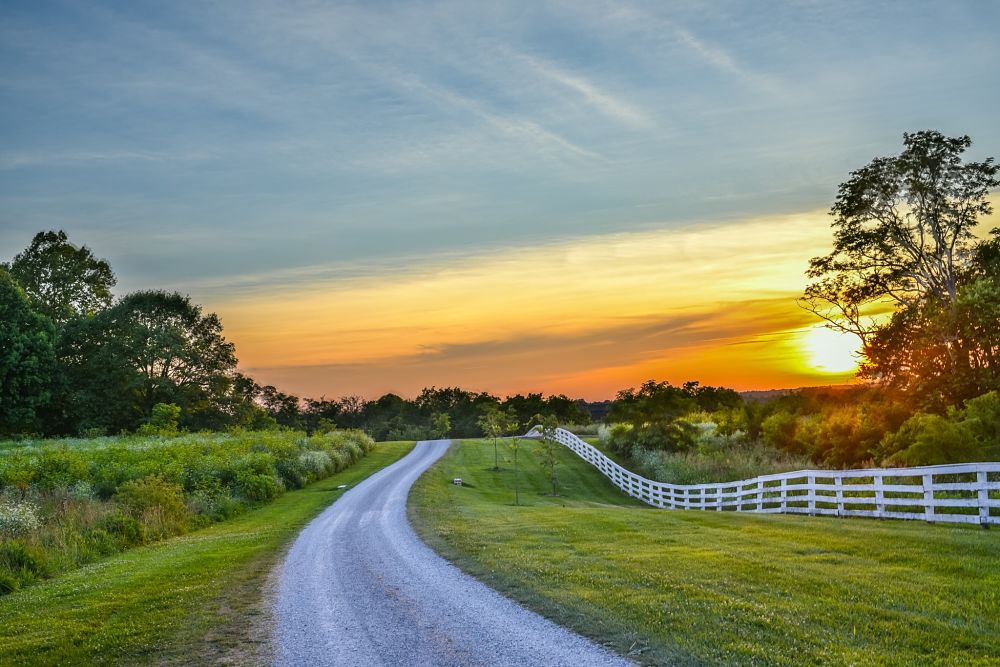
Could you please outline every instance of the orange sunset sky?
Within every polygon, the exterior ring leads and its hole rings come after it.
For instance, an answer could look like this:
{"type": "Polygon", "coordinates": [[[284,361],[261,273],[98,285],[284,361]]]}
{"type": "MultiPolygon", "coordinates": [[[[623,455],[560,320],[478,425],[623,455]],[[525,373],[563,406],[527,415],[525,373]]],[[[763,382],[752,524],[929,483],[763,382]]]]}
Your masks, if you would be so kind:
{"type": "Polygon", "coordinates": [[[376,277],[305,284],[292,293],[257,290],[213,305],[225,314],[228,330],[255,378],[313,396],[356,392],[370,396],[392,391],[412,394],[418,387],[454,385],[504,394],[530,390],[561,393],[597,400],[650,378],[724,385],[744,390],[844,383],[854,378],[857,339],[824,329],[813,315],[797,306],[808,258],[829,250],[830,216],[816,211],[659,231],[611,234],[535,247],[461,257],[426,268],[389,270],[376,277]]]}

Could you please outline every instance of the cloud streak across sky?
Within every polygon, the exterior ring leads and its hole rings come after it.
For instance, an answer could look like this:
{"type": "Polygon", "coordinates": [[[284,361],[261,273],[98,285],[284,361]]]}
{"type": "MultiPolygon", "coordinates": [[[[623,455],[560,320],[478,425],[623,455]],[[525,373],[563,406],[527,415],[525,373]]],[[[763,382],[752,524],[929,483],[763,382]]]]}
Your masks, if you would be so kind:
{"type": "Polygon", "coordinates": [[[11,257],[40,229],[61,228],[113,262],[123,291],[150,287],[178,289],[220,313],[247,369],[310,393],[402,391],[446,382],[506,390],[538,388],[595,395],[650,375],[709,378],[750,387],[826,381],[796,362],[796,331],[811,324],[794,305],[806,260],[829,244],[827,208],[847,171],[899,148],[902,132],[930,127],[975,138],[975,157],[996,153],[1000,6],[971,1],[947,3],[790,2],[762,5],[740,2],[363,3],[249,2],[187,3],[5,3],[0,15],[0,256],[11,257]]]}

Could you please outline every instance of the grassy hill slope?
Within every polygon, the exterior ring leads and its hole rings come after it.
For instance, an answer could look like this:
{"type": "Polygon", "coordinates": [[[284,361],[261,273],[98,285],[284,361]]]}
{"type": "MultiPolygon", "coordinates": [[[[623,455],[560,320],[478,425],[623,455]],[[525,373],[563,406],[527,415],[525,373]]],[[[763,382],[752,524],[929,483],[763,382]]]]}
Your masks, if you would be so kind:
{"type": "Polygon", "coordinates": [[[639,507],[568,450],[561,452],[561,497],[549,498],[546,474],[530,453],[522,453],[522,505],[514,507],[509,453],[500,472],[493,472],[492,444],[480,441],[459,441],[412,489],[409,515],[423,538],[460,567],[539,612],[646,664],[871,665],[955,664],[997,665],[1000,657],[1000,531],[909,522],[661,510],[639,507]],[[471,486],[452,486],[452,477],[463,477],[471,486]]]}

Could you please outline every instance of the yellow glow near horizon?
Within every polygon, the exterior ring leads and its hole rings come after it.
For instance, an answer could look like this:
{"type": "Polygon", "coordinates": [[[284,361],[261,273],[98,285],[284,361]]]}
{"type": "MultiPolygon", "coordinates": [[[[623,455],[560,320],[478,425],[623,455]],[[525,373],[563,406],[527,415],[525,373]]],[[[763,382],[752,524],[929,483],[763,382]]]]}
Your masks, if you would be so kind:
{"type": "Polygon", "coordinates": [[[301,273],[271,287],[246,291],[206,304],[224,319],[227,335],[237,345],[242,366],[260,380],[306,396],[358,393],[370,396],[392,391],[411,396],[425,386],[459,385],[474,390],[560,392],[590,398],[612,397],[616,390],[652,378],[681,382],[690,379],[747,390],[848,381],[856,366],[854,343],[814,325],[816,318],[795,304],[805,285],[808,258],[828,252],[831,242],[828,214],[819,210],[800,214],[573,239],[542,246],[494,251],[408,266],[358,278],[318,278],[310,282],[301,273]]]}
{"type": "Polygon", "coordinates": [[[812,369],[825,373],[839,374],[856,370],[859,364],[860,342],[855,335],[833,330],[821,325],[817,325],[805,331],[801,338],[805,361],[812,369]]]}

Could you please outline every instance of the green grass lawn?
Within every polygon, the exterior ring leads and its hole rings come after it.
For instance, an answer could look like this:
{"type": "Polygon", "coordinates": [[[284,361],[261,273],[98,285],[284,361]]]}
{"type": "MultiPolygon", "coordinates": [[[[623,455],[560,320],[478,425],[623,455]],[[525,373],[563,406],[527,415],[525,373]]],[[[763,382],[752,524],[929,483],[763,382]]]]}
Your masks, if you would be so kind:
{"type": "Polygon", "coordinates": [[[476,441],[459,442],[413,487],[410,515],[424,539],[463,569],[548,617],[646,664],[829,665],[1000,665],[1000,530],[908,522],[642,509],[569,451],[563,450],[561,498],[547,497],[546,476],[530,455],[523,455],[522,507],[513,507],[511,462],[492,473],[492,444],[476,441]],[[470,487],[450,485],[452,477],[462,477],[470,487]]]}
{"type": "Polygon", "coordinates": [[[118,555],[0,598],[0,665],[17,664],[271,664],[269,648],[270,622],[267,595],[271,571],[302,527],[343,492],[338,485],[353,485],[411,451],[413,442],[383,443],[350,468],[300,490],[287,493],[266,506],[205,529],[118,555]]]}

